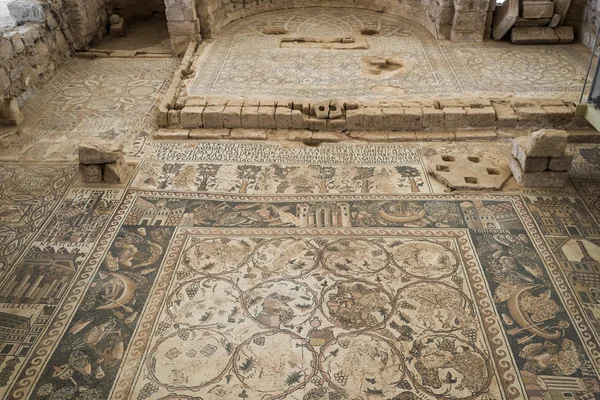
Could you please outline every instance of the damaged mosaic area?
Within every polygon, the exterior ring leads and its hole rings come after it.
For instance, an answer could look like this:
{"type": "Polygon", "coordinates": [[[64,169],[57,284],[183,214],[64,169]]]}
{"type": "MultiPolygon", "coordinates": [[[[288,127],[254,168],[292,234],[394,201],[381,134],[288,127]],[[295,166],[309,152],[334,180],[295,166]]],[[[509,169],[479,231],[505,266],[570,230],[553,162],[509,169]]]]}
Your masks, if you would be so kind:
{"type": "Polygon", "coordinates": [[[477,154],[507,152],[501,143],[484,148],[476,144],[376,145],[339,144],[310,147],[274,143],[182,142],[146,142],[142,159],[129,185],[118,189],[83,187],[68,163],[54,171],[52,177],[37,179],[41,167],[6,166],[0,176],[7,195],[1,199],[0,218],[16,232],[3,234],[0,248],[9,259],[0,288],[0,327],[13,336],[3,338],[0,350],[0,391],[5,398],[101,400],[106,399],[380,399],[546,399],[570,393],[578,400],[600,397],[598,338],[600,331],[600,241],[598,181],[593,178],[598,147],[578,146],[574,176],[568,189],[518,189],[509,181],[506,191],[494,193],[447,193],[424,172],[424,156],[436,151],[459,152],[469,147],[477,154]],[[24,187],[36,187],[47,204],[31,219],[27,203],[18,194],[24,187]],[[16,246],[10,244],[27,227],[16,246]]]}
{"type": "Polygon", "coordinates": [[[207,46],[194,66],[196,73],[188,88],[189,96],[249,97],[263,99],[295,98],[380,99],[408,96],[427,96],[431,94],[460,97],[467,93],[471,95],[500,96],[523,94],[530,96],[557,96],[563,99],[575,99],[581,89],[589,60],[589,52],[583,45],[551,45],[517,46],[502,42],[470,43],[463,44],[437,40],[421,25],[399,17],[372,11],[341,8],[315,8],[275,11],[245,18],[227,25],[212,43],[207,46]]]}

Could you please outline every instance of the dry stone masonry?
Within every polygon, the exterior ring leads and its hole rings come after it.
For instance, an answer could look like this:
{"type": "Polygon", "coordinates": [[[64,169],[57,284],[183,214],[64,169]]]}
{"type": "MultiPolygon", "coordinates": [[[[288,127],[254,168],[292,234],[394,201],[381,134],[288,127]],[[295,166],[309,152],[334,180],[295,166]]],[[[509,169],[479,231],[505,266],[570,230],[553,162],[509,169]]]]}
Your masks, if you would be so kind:
{"type": "Polygon", "coordinates": [[[111,184],[117,184],[124,183],[130,169],[124,157],[124,153],[123,144],[105,140],[97,139],[87,139],[80,144],[79,149],[79,153],[80,171],[83,183],[98,183],[103,182],[111,184]]]}
{"type": "Polygon", "coordinates": [[[517,138],[513,140],[512,153],[509,164],[511,170],[518,184],[527,187],[564,187],[567,183],[568,176],[574,156],[566,150],[568,137],[567,132],[560,130],[542,129],[526,137],[517,138]]]}

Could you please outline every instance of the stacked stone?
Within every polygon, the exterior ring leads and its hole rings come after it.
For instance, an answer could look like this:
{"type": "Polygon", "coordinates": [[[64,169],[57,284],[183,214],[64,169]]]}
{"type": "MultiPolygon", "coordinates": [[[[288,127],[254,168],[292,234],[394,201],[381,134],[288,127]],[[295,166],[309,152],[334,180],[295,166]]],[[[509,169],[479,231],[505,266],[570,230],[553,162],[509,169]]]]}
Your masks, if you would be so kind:
{"type": "Polygon", "coordinates": [[[116,14],[113,14],[110,18],[110,26],[109,35],[112,37],[120,37],[124,36],[125,32],[125,19],[120,16],[116,14]]]}
{"type": "Polygon", "coordinates": [[[123,145],[108,141],[97,139],[88,139],[79,145],[79,151],[80,170],[83,182],[88,183],[98,183],[103,182],[113,184],[124,183],[129,171],[129,167],[124,157],[123,145]]]}
{"type": "Polygon", "coordinates": [[[573,155],[566,151],[567,139],[567,132],[560,130],[542,129],[526,137],[514,139],[511,158],[509,164],[511,170],[518,184],[527,187],[566,187],[569,172],[572,164],[573,155]]]}

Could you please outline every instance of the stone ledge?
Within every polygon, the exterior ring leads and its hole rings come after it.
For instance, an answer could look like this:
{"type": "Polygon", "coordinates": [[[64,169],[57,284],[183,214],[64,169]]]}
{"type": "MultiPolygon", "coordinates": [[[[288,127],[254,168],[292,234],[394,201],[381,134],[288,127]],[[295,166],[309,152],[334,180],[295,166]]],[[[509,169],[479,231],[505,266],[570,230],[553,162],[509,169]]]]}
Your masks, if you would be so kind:
{"type": "MultiPolygon", "coordinates": [[[[309,144],[315,144],[327,142],[355,141],[385,143],[402,142],[456,141],[508,141],[512,139],[531,135],[531,130],[463,130],[411,131],[364,131],[340,132],[322,131],[314,132],[307,129],[302,130],[296,129],[246,129],[242,128],[230,129],[163,129],[156,130],[152,139],[159,140],[264,140],[302,142],[309,144]]],[[[585,138],[591,142],[600,143],[600,133],[594,130],[567,130],[569,142],[586,142],[585,138]]]]}
{"type": "MultiPolygon", "coordinates": [[[[178,98],[176,89],[183,79],[183,75],[176,75],[168,94],[159,107],[158,124],[162,127],[199,129],[204,128],[218,129],[238,127],[238,122],[243,129],[307,129],[314,132],[325,131],[339,132],[374,131],[416,132],[468,130],[477,131],[499,129],[539,129],[543,128],[572,129],[589,127],[587,121],[576,115],[574,103],[555,99],[541,100],[537,99],[495,100],[476,99],[471,101],[462,99],[394,102],[349,102],[335,101],[339,108],[317,112],[325,103],[334,104],[330,101],[314,103],[287,100],[273,101],[231,100],[216,98],[178,98]]],[[[484,136],[480,133],[464,134],[464,138],[476,140],[484,136]]]]}

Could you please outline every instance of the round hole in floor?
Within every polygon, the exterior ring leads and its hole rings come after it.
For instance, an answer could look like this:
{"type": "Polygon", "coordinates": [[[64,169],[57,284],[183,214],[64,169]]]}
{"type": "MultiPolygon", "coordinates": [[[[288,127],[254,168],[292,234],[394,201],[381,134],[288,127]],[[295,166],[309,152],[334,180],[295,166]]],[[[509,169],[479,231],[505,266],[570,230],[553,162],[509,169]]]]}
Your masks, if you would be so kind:
{"type": "Polygon", "coordinates": [[[319,109],[321,111],[325,111],[325,107],[324,106],[320,106],[319,109]]]}

